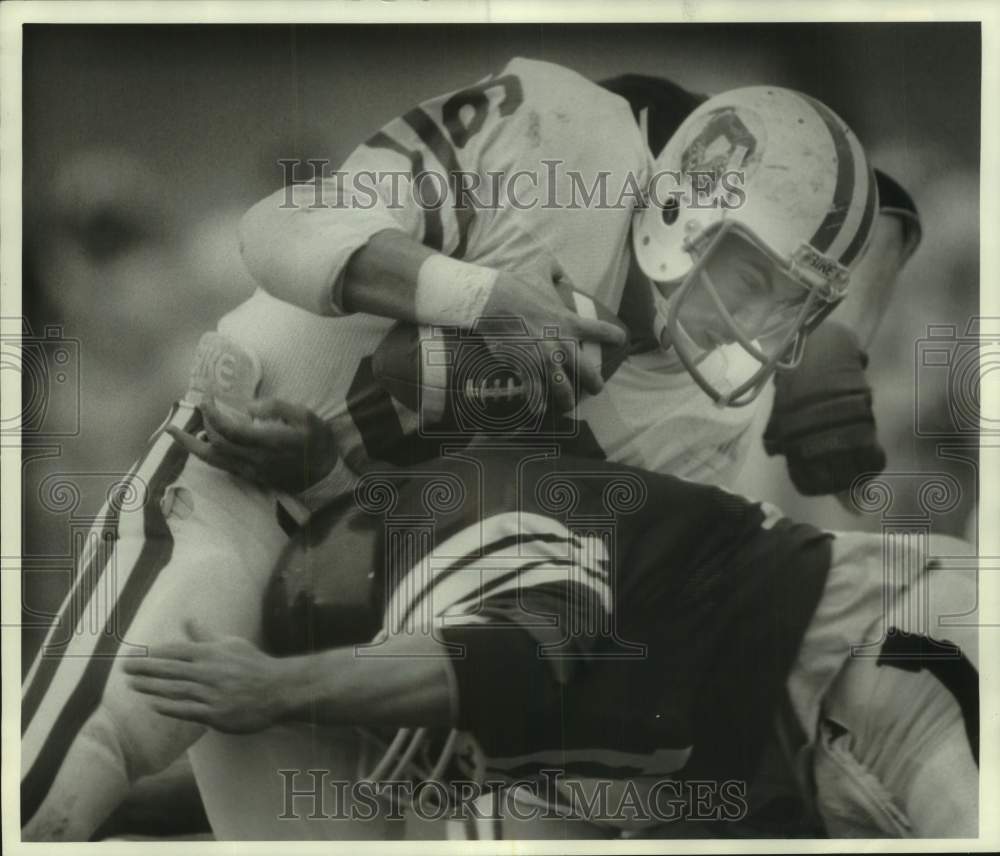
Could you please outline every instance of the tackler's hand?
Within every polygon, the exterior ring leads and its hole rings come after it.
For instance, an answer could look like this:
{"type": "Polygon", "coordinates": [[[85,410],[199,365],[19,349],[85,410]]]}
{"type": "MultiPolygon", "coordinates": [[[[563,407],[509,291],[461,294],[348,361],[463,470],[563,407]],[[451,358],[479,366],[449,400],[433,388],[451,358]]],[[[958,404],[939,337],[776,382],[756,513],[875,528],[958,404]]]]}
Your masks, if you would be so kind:
{"type": "Polygon", "coordinates": [[[148,656],[127,658],[123,665],[130,687],[148,698],[153,709],[164,716],[199,723],[226,733],[252,733],[265,729],[279,720],[281,713],[283,671],[279,660],[269,656],[244,638],[217,636],[189,621],[185,628],[188,638],[150,648],[148,656]]]}
{"type": "Polygon", "coordinates": [[[191,453],[207,463],[264,486],[292,494],[300,493],[319,481],[333,469],[339,457],[337,445],[331,428],[311,410],[275,398],[251,402],[244,412],[208,399],[201,406],[205,421],[205,439],[188,434],[172,426],[166,429],[173,439],[191,453]]]}
{"type": "Polygon", "coordinates": [[[848,509],[847,492],[858,476],[880,473],[886,467],[886,455],[878,441],[872,403],[872,392],[865,375],[868,358],[850,329],[832,320],[826,320],[809,336],[802,361],[794,371],[778,373],[775,378],[775,395],[771,416],[764,434],[764,447],[769,455],[781,454],[785,456],[790,477],[798,491],[806,496],[833,495],[848,509]]]}

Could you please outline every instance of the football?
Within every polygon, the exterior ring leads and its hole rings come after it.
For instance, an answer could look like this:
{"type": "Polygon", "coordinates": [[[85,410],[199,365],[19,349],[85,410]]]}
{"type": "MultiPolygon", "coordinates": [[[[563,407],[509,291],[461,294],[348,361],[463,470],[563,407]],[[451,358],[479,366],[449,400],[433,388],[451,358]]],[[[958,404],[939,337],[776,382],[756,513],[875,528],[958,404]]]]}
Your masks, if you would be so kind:
{"type": "MultiPolygon", "coordinates": [[[[390,329],[372,357],[373,377],[401,404],[418,413],[423,428],[430,431],[484,431],[501,432],[538,429],[549,405],[548,378],[541,370],[538,337],[531,335],[522,321],[514,318],[482,318],[471,330],[400,323],[390,329]]],[[[625,326],[609,308],[567,284],[556,284],[555,289],[565,304],[582,316],[609,322],[625,330],[625,326]]],[[[628,354],[627,344],[618,346],[590,342],[578,344],[578,357],[599,368],[604,380],[611,376],[628,354]]],[[[557,330],[542,333],[555,339],[557,330]]]]}

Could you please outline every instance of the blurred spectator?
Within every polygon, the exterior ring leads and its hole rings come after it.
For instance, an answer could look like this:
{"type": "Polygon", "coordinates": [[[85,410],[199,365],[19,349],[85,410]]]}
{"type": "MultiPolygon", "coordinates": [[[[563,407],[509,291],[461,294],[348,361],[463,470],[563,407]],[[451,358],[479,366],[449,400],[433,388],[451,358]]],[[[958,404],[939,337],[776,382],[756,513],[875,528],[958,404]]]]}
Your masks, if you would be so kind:
{"type": "MultiPolygon", "coordinates": [[[[55,411],[78,407],[79,432],[71,437],[24,436],[27,446],[58,442],[58,447],[24,469],[24,556],[66,558],[58,572],[30,574],[26,579],[25,604],[32,613],[53,613],[65,593],[74,549],[68,526],[71,517],[95,515],[109,487],[141,453],[148,438],[184,390],[194,348],[201,334],[215,325],[216,319],[250,294],[254,286],[238,255],[237,224],[243,208],[221,208],[195,218],[171,205],[164,187],[167,181],[135,154],[99,149],[77,153],[61,162],[43,196],[31,199],[33,216],[26,227],[24,278],[27,319],[36,335],[57,324],[66,338],[79,341],[79,388],[70,389],[47,385],[45,406],[55,411]],[[81,495],[72,507],[52,511],[39,491],[58,473],[81,495]]],[[[40,641],[40,630],[26,637],[22,660],[26,667],[40,641]]],[[[24,396],[40,395],[29,379],[24,396]]]]}

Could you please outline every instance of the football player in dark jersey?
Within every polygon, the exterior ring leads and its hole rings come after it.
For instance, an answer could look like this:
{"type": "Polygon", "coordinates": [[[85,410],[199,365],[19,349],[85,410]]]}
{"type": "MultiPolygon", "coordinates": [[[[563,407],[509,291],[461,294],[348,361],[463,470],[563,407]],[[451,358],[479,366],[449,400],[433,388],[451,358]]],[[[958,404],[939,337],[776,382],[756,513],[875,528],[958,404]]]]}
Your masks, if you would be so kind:
{"type": "MultiPolygon", "coordinates": [[[[738,834],[729,820],[745,820],[765,740],[787,694],[806,763],[797,794],[817,820],[798,834],[959,837],[976,834],[978,777],[978,655],[972,622],[942,630],[937,622],[975,608],[974,579],[921,566],[913,576],[884,574],[881,535],[830,533],[783,519],[775,510],[719,489],[616,465],[476,446],[451,458],[363,478],[354,497],[314,519],[283,556],[265,618],[271,657],[248,642],[191,628],[193,637],[129,661],[126,670],[159,712],[231,733],[253,732],[287,721],[402,728],[379,769],[397,780],[424,744],[453,749],[459,732],[474,739],[472,759],[448,768],[452,776],[497,782],[547,781],[533,802],[561,820],[564,835],[582,834],[580,820],[615,833],[658,826],[665,838],[691,834],[666,820],[710,821],[713,836],[738,834]],[[667,809],[685,785],[712,783],[696,816],[667,809]],[[604,787],[605,817],[580,817],[580,799],[604,787]],[[916,627],[918,602],[930,605],[931,629],[916,627]],[[726,782],[742,795],[740,811],[724,799],[726,782]],[[637,810],[614,813],[627,793],[637,810]]],[[[904,562],[924,559],[914,547],[904,562]]]]}

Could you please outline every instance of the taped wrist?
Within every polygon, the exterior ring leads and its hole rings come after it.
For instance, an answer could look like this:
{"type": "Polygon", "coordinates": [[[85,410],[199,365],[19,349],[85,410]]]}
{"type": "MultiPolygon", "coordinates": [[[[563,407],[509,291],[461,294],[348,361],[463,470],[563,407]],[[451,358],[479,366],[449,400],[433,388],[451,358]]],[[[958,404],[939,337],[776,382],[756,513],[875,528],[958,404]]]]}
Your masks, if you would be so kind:
{"type": "Polygon", "coordinates": [[[482,315],[489,300],[498,276],[498,271],[478,265],[461,261],[439,254],[428,256],[419,268],[415,296],[415,309],[416,319],[419,323],[435,325],[453,325],[468,328],[482,315]]]}

